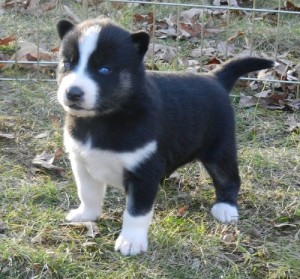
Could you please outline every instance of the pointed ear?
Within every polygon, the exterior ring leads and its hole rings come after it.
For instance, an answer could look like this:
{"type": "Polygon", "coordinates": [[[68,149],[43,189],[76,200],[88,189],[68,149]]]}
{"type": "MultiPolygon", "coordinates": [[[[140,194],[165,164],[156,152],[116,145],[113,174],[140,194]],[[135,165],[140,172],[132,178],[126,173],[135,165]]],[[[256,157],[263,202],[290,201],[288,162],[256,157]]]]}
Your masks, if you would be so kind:
{"type": "Polygon", "coordinates": [[[56,28],[57,26],[57,31],[60,39],[64,39],[63,38],[66,34],[67,33],[72,29],[74,28],[74,24],[73,24],[70,22],[66,20],[62,20],[58,22],[56,28]]]}
{"type": "Polygon", "coordinates": [[[147,32],[140,31],[132,34],[131,33],[131,37],[134,44],[137,49],[138,53],[143,56],[144,56],[147,50],[148,50],[149,40],[150,42],[150,37],[147,32]]]}

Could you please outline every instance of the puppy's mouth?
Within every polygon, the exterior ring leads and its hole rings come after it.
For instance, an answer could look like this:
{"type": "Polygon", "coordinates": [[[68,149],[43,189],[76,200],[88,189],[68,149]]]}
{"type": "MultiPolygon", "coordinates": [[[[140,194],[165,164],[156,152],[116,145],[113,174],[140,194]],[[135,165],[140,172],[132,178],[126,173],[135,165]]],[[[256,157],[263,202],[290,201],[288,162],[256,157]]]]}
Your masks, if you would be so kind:
{"type": "Polygon", "coordinates": [[[76,111],[81,111],[79,110],[86,111],[93,111],[96,109],[92,108],[86,108],[80,103],[70,103],[72,102],[65,104],[65,106],[69,109],[76,111]]]}
{"type": "Polygon", "coordinates": [[[70,104],[72,105],[68,105],[68,107],[74,110],[83,110],[85,109],[77,104],[70,104]]]}
{"type": "Polygon", "coordinates": [[[75,104],[77,103],[70,104],[70,103],[68,104],[63,104],[64,110],[69,114],[76,117],[93,117],[97,115],[98,115],[97,110],[89,108],[86,108],[80,104],[75,104]]]}

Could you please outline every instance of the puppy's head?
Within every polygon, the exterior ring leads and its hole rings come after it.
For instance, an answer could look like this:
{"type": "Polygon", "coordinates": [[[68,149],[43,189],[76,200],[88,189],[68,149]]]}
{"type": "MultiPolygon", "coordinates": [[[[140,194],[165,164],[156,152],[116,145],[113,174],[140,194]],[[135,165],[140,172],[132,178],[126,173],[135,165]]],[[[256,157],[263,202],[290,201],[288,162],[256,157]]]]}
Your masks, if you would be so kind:
{"type": "Polygon", "coordinates": [[[60,50],[59,61],[57,72],[57,76],[59,87],[57,95],[60,103],[68,113],[80,117],[86,117],[98,115],[104,115],[118,111],[127,102],[144,76],[143,58],[148,48],[149,40],[149,36],[146,32],[131,33],[114,24],[107,19],[98,19],[94,20],[90,20],[74,25],[68,21],[64,20],[58,22],[57,27],[58,35],[62,41],[60,50]]]}

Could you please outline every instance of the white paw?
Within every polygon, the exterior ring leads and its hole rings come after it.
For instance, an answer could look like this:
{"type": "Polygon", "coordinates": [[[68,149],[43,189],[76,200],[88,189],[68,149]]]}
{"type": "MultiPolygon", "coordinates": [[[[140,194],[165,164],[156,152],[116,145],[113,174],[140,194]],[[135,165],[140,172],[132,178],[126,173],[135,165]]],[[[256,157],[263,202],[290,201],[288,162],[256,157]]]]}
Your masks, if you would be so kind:
{"type": "Polygon", "coordinates": [[[212,215],[218,220],[223,223],[237,222],[238,218],[238,211],[236,207],[226,203],[217,203],[212,207],[211,211],[212,215]]]}
{"type": "Polygon", "coordinates": [[[72,210],[67,214],[66,219],[71,222],[77,222],[92,221],[96,221],[100,215],[101,214],[93,211],[85,210],[84,210],[80,207],[72,210]]]}
{"type": "Polygon", "coordinates": [[[141,232],[140,233],[132,231],[131,232],[127,231],[126,233],[121,233],[116,241],[115,246],[115,250],[120,252],[123,256],[131,256],[139,254],[147,251],[148,246],[147,233],[141,232]]]}

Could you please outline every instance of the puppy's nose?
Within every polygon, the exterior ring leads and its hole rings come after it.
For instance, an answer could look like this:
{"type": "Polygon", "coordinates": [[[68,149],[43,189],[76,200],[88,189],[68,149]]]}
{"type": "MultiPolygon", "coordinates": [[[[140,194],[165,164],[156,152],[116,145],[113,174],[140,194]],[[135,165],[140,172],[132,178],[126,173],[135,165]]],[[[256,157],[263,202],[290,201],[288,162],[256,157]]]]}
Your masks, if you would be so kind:
{"type": "Polygon", "coordinates": [[[75,102],[80,100],[84,94],[84,93],[81,88],[76,86],[73,86],[66,90],[67,98],[70,102],[71,101],[75,102]]]}

